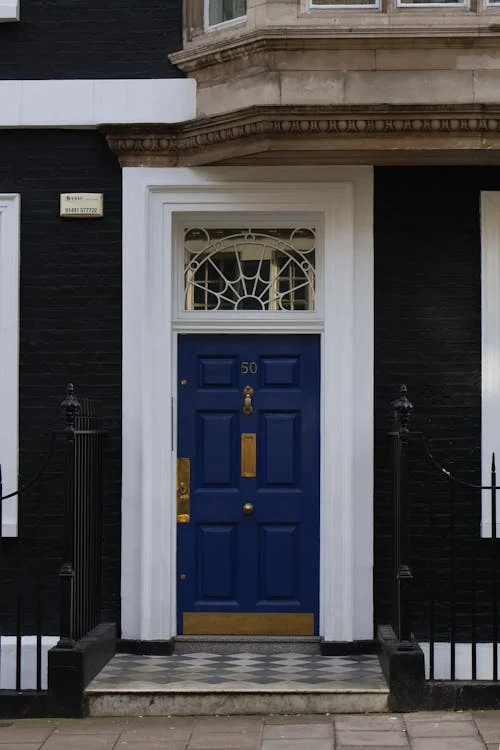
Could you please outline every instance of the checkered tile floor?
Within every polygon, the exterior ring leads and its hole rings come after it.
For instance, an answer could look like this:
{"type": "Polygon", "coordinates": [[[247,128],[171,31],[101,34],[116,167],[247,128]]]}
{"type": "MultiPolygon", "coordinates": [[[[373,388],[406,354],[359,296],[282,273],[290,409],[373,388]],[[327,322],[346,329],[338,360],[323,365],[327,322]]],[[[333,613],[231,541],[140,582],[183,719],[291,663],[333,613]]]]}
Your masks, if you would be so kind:
{"type": "Polygon", "coordinates": [[[227,654],[193,653],[173,656],[138,656],[122,654],[116,655],[88,687],[88,691],[158,690],[163,689],[172,690],[220,687],[226,686],[230,689],[255,689],[261,686],[270,689],[345,690],[366,689],[378,690],[387,688],[376,655],[367,655],[330,657],[296,653],[282,653],[274,655],[249,653],[227,654]]]}

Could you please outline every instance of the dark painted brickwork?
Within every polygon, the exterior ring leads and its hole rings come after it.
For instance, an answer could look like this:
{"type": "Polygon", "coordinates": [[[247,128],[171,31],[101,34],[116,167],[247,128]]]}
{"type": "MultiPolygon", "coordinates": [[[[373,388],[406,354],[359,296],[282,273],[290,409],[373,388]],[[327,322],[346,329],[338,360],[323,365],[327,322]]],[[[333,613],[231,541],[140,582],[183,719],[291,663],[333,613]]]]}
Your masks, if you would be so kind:
{"type": "MultiPolygon", "coordinates": [[[[481,339],[480,237],[479,210],[480,190],[500,190],[500,171],[495,168],[379,168],[375,170],[375,389],[376,415],[375,440],[375,559],[376,623],[391,622],[392,593],[391,582],[392,511],[387,433],[391,424],[390,402],[397,397],[400,383],[406,383],[415,408],[414,429],[424,431],[432,441],[434,455],[465,480],[478,481],[480,463],[481,339]]],[[[450,565],[448,486],[432,477],[417,450],[411,479],[412,561],[414,567],[419,635],[425,634],[426,601],[434,594],[448,593],[453,583],[450,565]]],[[[490,543],[479,540],[480,500],[459,491],[456,500],[456,520],[458,533],[476,538],[466,548],[459,543],[459,559],[454,586],[459,590],[459,610],[464,634],[470,625],[472,590],[477,590],[478,623],[485,622],[492,600],[486,572],[490,567],[490,543]],[[471,576],[470,555],[474,550],[479,556],[476,584],[471,576]]],[[[450,607],[445,602],[435,616],[444,636],[450,607]]]]}
{"type": "MultiPolygon", "coordinates": [[[[67,380],[73,380],[81,392],[102,402],[109,435],[106,465],[104,560],[103,572],[105,617],[119,618],[120,564],[121,246],[121,171],[98,133],[59,131],[3,131],[0,152],[0,191],[22,194],[21,368],[20,373],[21,468],[26,477],[35,468],[37,455],[54,420],[67,380]],[[59,192],[80,191],[104,192],[105,216],[103,220],[61,220],[58,215],[59,192]]],[[[480,267],[479,194],[481,189],[500,190],[500,172],[495,168],[380,168],[375,170],[375,404],[375,623],[390,622],[392,605],[391,560],[392,520],[388,445],[386,433],[390,426],[390,401],[396,397],[400,382],[406,382],[416,409],[414,426],[431,436],[434,454],[463,477],[477,480],[480,456],[480,267]]],[[[413,561],[415,565],[417,600],[424,601],[433,581],[445,588],[451,583],[442,531],[446,522],[446,493],[426,480],[423,470],[412,487],[413,561]],[[441,552],[442,570],[428,565],[435,552],[441,552]]],[[[45,523],[44,560],[52,629],[57,621],[57,570],[61,557],[61,500],[56,481],[51,479],[44,503],[45,523]]],[[[479,620],[491,607],[491,590],[487,586],[488,545],[478,539],[479,556],[477,583],[479,620]]],[[[467,497],[458,496],[458,526],[479,529],[479,508],[467,497]]],[[[10,562],[0,581],[2,600],[15,586],[12,567],[15,542],[5,542],[10,562]]],[[[36,528],[34,499],[27,507],[28,535],[36,528]]],[[[468,603],[472,580],[460,574],[464,602],[468,603]]]]}
{"type": "Polygon", "coordinates": [[[153,78],[178,77],[184,75],[168,61],[168,54],[182,47],[182,0],[93,0],[21,0],[21,22],[0,24],[0,79],[119,78],[153,78]]]}
{"type": "MultiPolygon", "coordinates": [[[[44,131],[2,131],[0,135],[0,192],[21,194],[21,301],[20,364],[20,465],[23,478],[30,477],[37,464],[39,451],[46,445],[47,436],[59,417],[58,405],[64,396],[66,383],[72,381],[81,394],[101,402],[108,434],[105,471],[103,584],[105,618],[118,618],[120,582],[121,372],[121,169],[100,135],[94,132],[44,131]],[[78,191],[104,193],[104,219],[59,219],[59,193],[78,191]]],[[[57,573],[61,558],[62,529],[60,484],[55,477],[58,472],[51,469],[43,502],[45,584],[49,614],[43,632],[57,632],[58,588],[57,573]]],[[[26,516],[27,552],[29,564],[32,556],[32,539],[36,527],[35,500],[32,493],[27,500],[26,516]]],[[[0,579],[4,594],[12,586],[11,570],[0,579]]],[[[4,544],[11,565],[15,542],[7,539],[4,544]]],[[[33,601],[28,589],[26,600],[32,609],[33,601]]],[[[33,575],[27,568],[26,580],[33,575]]],[[[27,623],[25,629],[33,631],[27,623]]]]}

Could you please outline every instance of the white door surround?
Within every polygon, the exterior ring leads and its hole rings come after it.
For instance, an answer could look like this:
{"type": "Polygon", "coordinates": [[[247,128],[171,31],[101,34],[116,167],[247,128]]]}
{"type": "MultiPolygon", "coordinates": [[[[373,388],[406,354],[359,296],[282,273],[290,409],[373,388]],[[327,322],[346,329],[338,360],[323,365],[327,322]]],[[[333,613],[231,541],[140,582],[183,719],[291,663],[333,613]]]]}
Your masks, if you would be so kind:
{"type": "Polygon", "coordinates": [[[127,168],[123,169],[123,436],[122,517],[122,637],[146,640],[171,638],[176,635],[176,530],[175,507],[176,344],[177,332],[201,331],[280,332],[321,332],[322,343],[322,407],[320,577],[320,634],[326,641],[349,641],[373,638],[373,246],[372,169],[368,167],[214,168],[127,168]],[[176,272],[180,264],[174,262],[176,218],[183,213],[313,214],[322,217],[324,239],[323,278],[318,278],[320,311],[292,322],[273,313],[240,315],[204,321],[179,314],[176,272]]]}

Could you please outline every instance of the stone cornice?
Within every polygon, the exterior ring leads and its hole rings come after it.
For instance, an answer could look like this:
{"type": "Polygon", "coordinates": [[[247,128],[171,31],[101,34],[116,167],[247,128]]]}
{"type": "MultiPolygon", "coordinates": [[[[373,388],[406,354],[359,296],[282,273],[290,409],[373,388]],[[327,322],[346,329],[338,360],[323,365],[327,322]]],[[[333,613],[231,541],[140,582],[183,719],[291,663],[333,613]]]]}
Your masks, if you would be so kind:
{"type": "Polygon", "coordinates": [[[500,105],[473,105],[393,106],[384,105],[322,106],[309,107],[289,106],[256,107],[171,125],[100,126],[109,146],[118,157],[122,166],[195,166],[226,162],[247,163],[265,158],[268,163],[279,162],[285,154],[290,154],[289,163],[316,163],[318,158],[326,163],[382,163],[393,160],[411,163],[425,154],[434,155],[439,163],[439,152],[446,152],[448,162],[463,163],[470,161],[472,153],[476,162],[490,163],[498,159],[500,151],[500,105]]]}
{"type": "Polygon", "coordinates": [[[271,53],[277,51],[311,51],[339,49],[368,49],[383,46],[387,48],[406,49],[409,44],[428,49],[442,47],[445,41],[447,47],[491,47],[492,40],[496,41],[500,36],[500,18],[489,18],[490,23],[479,25],[476,18],[452,25],[413,25],[409,23],[404,26],[352,26],[352,20],[349,26],[331,27],[309,27],[299,26],[261,29],[234,37],[212,41],[208,38],[188,48],[169,55],[170,61],[189,74],[210,66],[223,64],[245,57],[271,53]]]}

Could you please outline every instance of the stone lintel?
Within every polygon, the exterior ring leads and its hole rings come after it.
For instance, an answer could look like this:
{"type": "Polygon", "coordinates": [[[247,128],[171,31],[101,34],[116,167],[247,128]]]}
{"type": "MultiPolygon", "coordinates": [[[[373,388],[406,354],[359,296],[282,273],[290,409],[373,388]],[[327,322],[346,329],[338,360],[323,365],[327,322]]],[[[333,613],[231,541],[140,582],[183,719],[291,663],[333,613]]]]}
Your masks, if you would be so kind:
{"type": "Polygon", "coordinates": [[[195,166],[225,163],[258,164],[306,164],[327,163],[374,164],[397,163],[401,164],[430,163],[498,163],[500,151],[500,105],[457,105],[408,106],[386,105],[321,106],[311,107],[287,106],[255,107],[170,125],[102,125],[101,130],[105,135],[109,146],[118,157],[122,166],[195,166]]]}

